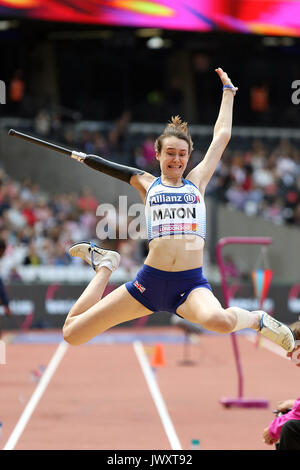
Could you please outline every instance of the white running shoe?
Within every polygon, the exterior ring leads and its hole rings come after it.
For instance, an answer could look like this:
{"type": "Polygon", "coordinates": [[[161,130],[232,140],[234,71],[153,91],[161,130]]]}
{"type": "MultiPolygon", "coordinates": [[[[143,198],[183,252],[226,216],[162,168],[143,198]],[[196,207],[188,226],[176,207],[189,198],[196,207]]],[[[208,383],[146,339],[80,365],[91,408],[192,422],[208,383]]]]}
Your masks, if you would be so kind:
{"type": "Polygon", "coordinates": [[[280,322],[269,315],[265,312],[260,312],[261,314],[260,327],[259,332],[264,336],[271,340],[289,352],[293,351],[295,347],[295,338],[293,333],[291,329],[286,325],[280,322]]]}
{"type": "Polygon", "coordinates": [[[85,261],[92,266],[93,269],[97,272],[100,267],[106,267],[113,272],[118,268],[121,258],[119,253],[115,251],[103,249],[91,242],[80,242],[76,243],[69,248],[69,254],[74,257],[76,256],[80,257],[85,261]]]}

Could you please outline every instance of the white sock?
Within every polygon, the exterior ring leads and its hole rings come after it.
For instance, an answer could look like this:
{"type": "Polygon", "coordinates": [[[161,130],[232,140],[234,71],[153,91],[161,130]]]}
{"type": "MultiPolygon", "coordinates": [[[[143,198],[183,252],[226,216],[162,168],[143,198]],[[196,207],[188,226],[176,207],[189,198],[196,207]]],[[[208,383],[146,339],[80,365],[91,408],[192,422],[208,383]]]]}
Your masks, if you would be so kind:
{"type": "Polygon", "coordinates": [[[104,260],[106,261],[102,261],[98,266],[97,264],[96,270],[98,271],[100,268],[105,267],[112,271],[112,273],[115,269],[111,261],[109,260],[104,260]]]}
{"type": "Polygon", "coordinates": [[[236,325],[232,331],[234,332],[240,330],[248,328],[253,328],[253,319],[249,316],[252,314],[246,311],[240,310],[236,312],[235,312],[237,320],[237,321],[236,325]]]}
{"type": "Polygon", "coordinates": [[[98,271],[101,267],[105,267],[112,271],[113,272],[117,269],[119,265],[120,255],[116,252],[108,252],[102,259],[96,269],[98,271]]]}

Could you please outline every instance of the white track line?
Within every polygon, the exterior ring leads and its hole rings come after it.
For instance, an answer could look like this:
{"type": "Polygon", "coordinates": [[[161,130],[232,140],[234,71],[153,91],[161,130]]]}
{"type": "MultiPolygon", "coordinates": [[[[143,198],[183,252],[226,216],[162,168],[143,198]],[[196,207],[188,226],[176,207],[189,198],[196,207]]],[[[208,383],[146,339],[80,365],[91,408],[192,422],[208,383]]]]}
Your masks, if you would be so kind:
{"type": "Polygon", "coordinates": [[[156,381],[155,377],[152,371],[142,344],[140,341],[134,341],[133,344],[134,349],[151,394],[156,407],[162,422],[165,431],[170,443],[172,450],[182,450],[181,445],[176,433],[172,422],[156,381]]]}
{"type": "Polygon", "coordinates": [[[43,374],[40,381],[30,399],[13,431],[3,449],[4,450],[13,450],[17,443],[27,424],[39,401],[47,387],[51,379],[64,355],[68,347],[68,343],[62,341],[57,348],[51,360],[43,374]]]}

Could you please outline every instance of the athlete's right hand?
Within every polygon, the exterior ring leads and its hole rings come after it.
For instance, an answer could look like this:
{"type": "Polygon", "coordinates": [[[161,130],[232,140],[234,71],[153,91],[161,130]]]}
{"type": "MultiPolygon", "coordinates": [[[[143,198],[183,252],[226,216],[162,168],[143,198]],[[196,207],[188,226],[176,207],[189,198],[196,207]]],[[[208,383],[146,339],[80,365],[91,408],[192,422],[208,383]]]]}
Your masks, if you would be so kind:
{"type": "Polygon", "coordinates": [[[215,69],[215,70],[219,76],[222,82],[223,86],[226,85],[228,85],[233,88],[234,88],[236,92],[239,89],[233,85],[231,80],[228,76],[228,75],[223,69],[219,67],[220,68],[215,69]]]}

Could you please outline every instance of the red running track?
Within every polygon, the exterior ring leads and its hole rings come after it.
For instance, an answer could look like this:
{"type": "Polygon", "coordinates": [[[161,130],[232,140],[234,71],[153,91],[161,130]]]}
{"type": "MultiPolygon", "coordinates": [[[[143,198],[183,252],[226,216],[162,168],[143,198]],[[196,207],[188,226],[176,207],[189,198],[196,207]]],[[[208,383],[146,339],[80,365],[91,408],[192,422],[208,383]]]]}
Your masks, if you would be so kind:
{"type": "MultiPolygon", "coordinates": [[[[132,343],[111,342],[93,343],[77,347],[67,346],[45,389],[35,404],[30,415],[12,448],[16,450],[81,450],[130,449],[171,450],[172,448],[132,343]]],[[[237,397],[237,378],[230,336],[201,334],[189,347],[189,353],[194,365],[181,365],[185,353],[183,343],[167,341],[163,343],[166,365],[156,370],[156,382],[182,450],[189,450],[193,439],[200,439],[201,450],[274,450],[262,442],[262,431],[273,418],[272,411],[280,399],[299,397],[296,377],[300,371],[283,355],[279,355],[262,347],[256,349],[253,343],[244,335],[238,337],[245,379],[244,395],[248,398],[266,398],[271,405],[266,409],[224,408],[218,401],[223,397],[237,397]]],[[[38,383],[32,382],[30,373],[40,365],[48,366],[58,348],[58,344],[19,343],[16,338],[7,335],[6,365],[0,365],[0,420],[3,424],[1,443],[2,450],[12,438],[13,433],[41,384],[43,376],[38,383]]],[[[141,338],[146,333],[173,335],[178,338],[182,333],[175,328],[152,329],[146,328],[138,332],[141,338]]],[[[145,336],[143,347],[150,362],[154,344],[145,336]]],[[[116,329],[110,331],[109,335],[132,334],[134,330],[116,329]]]]}

